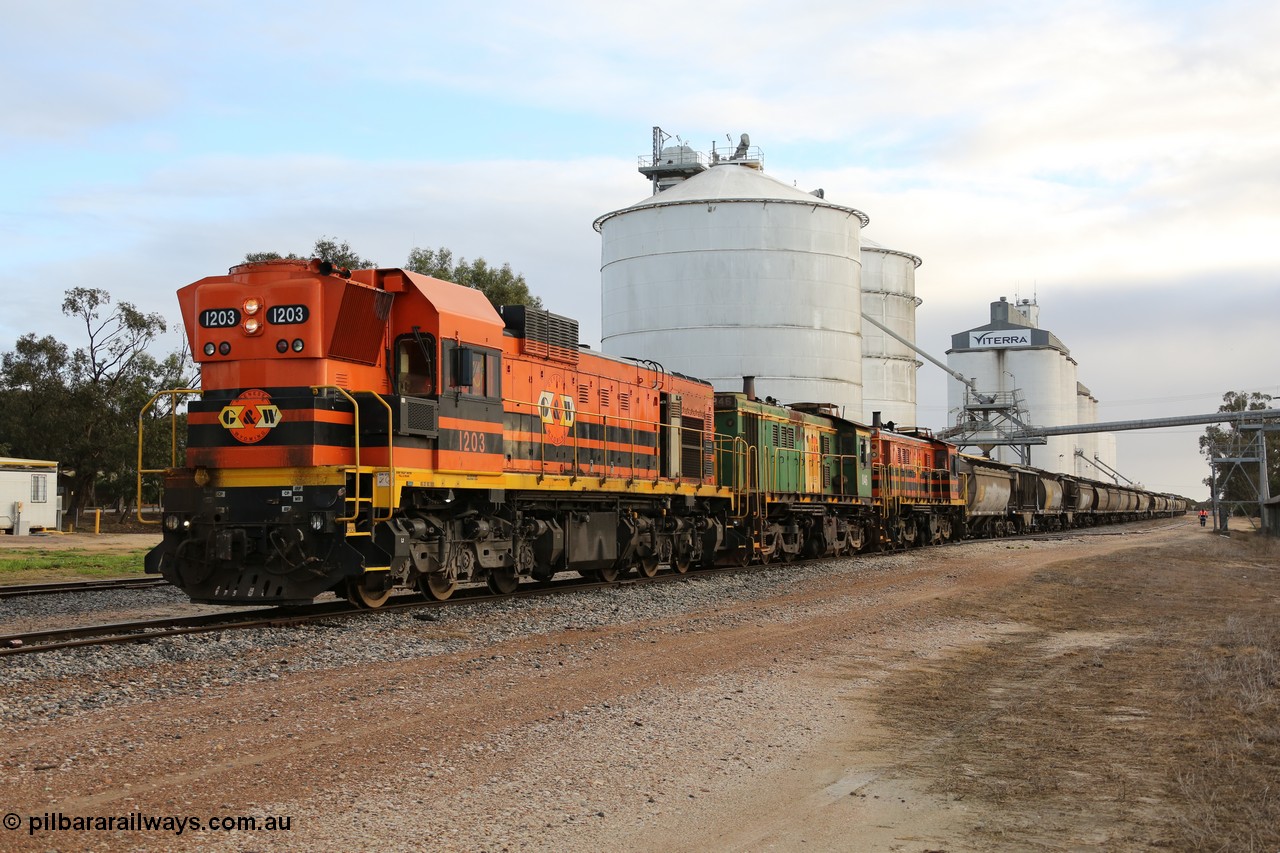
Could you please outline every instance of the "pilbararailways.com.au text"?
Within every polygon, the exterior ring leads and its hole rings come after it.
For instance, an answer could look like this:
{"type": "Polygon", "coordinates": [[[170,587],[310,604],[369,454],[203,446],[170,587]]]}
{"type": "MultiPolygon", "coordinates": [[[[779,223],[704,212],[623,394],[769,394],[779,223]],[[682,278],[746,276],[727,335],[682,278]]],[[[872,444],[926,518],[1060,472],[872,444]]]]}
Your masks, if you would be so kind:
{"type": "Polygon", "coordinates": [[[33,836],[39,833],[92,832],[109,831],[164,832],[176,835],[193,832],[263,832],[292,831],[292,818],[288,816],[252,816],[216,815],[202,818],[188,815],[152,815],[139,812],[111,815],[68,815],[61,812],[48,812],[24,817],[11,812],[2,818],[3,828],[12,831],[25,827],[27,834],[33,836]]]}

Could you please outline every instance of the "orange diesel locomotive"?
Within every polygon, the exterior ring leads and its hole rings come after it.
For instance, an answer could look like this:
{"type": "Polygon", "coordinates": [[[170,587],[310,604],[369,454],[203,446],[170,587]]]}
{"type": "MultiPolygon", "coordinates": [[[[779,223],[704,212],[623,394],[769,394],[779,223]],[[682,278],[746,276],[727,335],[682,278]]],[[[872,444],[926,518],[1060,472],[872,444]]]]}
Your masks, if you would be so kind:
{"type": "Polygon", "coordinates": [[[625,569],[652,575],[661,561],[682,569],[734,551],[750,556],[751,540],[730,512],[732,501],[714,477],[713,390],[704,382],[579,348],[576,321],[520,305],[496,311],[481,292],[399,269],[339,271],[324,262],[280,260],[242,265],[179,290],[179,300],[190,344],[202,371],[201,397],[189,404],[186,466],[165,469],[164,539],[147,557],[146,568],[187,591],[195,602],[300,604],[331,588],[366,606],[379,606],[396,586],[416,586],[429,596],[446,599],[460,582],[484,580],[496,592],[510,592],[522,578],[545,579],[566,569],[611,579],[625,569]]]}

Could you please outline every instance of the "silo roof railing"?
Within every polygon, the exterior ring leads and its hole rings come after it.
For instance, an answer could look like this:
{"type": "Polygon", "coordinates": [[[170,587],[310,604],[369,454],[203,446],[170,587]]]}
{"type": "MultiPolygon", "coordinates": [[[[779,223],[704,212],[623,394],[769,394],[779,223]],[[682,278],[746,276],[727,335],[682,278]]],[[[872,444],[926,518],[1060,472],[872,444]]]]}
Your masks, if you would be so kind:
{"type": "Polygon", "coordinates": [[[704,206],[725,203],[752,203],[782,205],[793,205],[819,207],[842,212],[858,219],[863,227],[867,226],[870,220],[868,215],[856,209],[820,200],[815,197],[808,200],[798,199],[785,199],[773,197],[742,197],[713,200],[705,199],[685,199],[661,200],[613,211],[603,215],[594,221],[593,227],[598,233],[605,221],[620,215],[646,209],[655,209],[680,206],[704,206]]]}

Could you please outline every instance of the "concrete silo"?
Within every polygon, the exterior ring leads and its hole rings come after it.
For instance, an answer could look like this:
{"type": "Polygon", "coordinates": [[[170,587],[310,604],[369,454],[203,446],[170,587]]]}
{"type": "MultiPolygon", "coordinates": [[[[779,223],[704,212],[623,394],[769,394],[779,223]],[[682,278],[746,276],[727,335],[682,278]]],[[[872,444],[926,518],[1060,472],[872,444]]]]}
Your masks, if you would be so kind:
{"type": "MultiPolygon", "coordinates": [[[[879,411],[883,420],[906,426],[918,425],[916,406],[917,395],[916,373],[922,363],[910,348],[864,320],[862,328],[863,420],[870,424],[873,412],[879,411]]],[[[861,248],[861,311],[908,341],[915,341],[916,311],[921,301],[915,294],[915,272],[922,260],[912,254],[889,249],[864,237],[861,248]]]]}
{"type": "MultiPolygon", "coordinates": [[[[1025,422],[1039,426],[1062,426],[1078,422],[1077,365],[1066,346],[1053,334],[1037,327],[1038,307],[1028,299],[1014,305],[1003,299],[991,304],[991,323],[952,336],[952,347],[947,352],[949,368],[975,380],[981,392],[1003,399],[1017,399],[1025,409],[1025,422]]],[[[1050,436],[1046,444],[1031,447],[1030,464],[1049,471],[1076,474],[1076,450],[1079,436],[1050,436]]],[[[965,387],[953,378],[948,380],[948,411],[960,412],[965,406],[965,387]]],[[[993,458],[1010,462],[1018,461],[1013,448],[996,446],[992,452],[993,458]]]]}
{"type": "Polygon", "coordinates": [[[784,402],[831,403],[851,419],[862,415],[862,352],[860,306],[860,231],[869,221],[864,213],[804,192],[763,174],[744,141],[735,155],[687,170],[692,174],[639,203],[601,216],[594,224],[602,236],[602,349],[613,356],[650,358],[670,370],[710,380],[718,390],[740,391],[744,376],[755,376],[757,393],[784,402]]]}
{"type": "MultiPolygon", "coordinates": [[[[1076,465],[1074,473],[1079,476],[1098,480],[1098,470],[1092,462],[1098,451],[1097,433],[1084,433],[1076,436],[1079,453],[1075,460],[1076,465]]],[[[1097,411],[1098,401],[1084,384],[1077,384],[1077,423],[1095,423],[1097,419],[1097,411]]]]}

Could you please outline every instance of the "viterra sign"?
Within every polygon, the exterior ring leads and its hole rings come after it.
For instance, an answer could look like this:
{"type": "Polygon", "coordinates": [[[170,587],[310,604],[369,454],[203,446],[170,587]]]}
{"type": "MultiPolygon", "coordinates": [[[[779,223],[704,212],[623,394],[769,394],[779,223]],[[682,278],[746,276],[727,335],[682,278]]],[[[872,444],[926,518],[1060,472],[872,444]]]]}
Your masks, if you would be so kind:
{"type": "Polygon", "coordinates": [[[1012,330],[997,330],[978,332],[970,332],[970,348],[995,348],[1025,346],[1031,346],[1031,329],[1014,329],[1012,330]]]}

